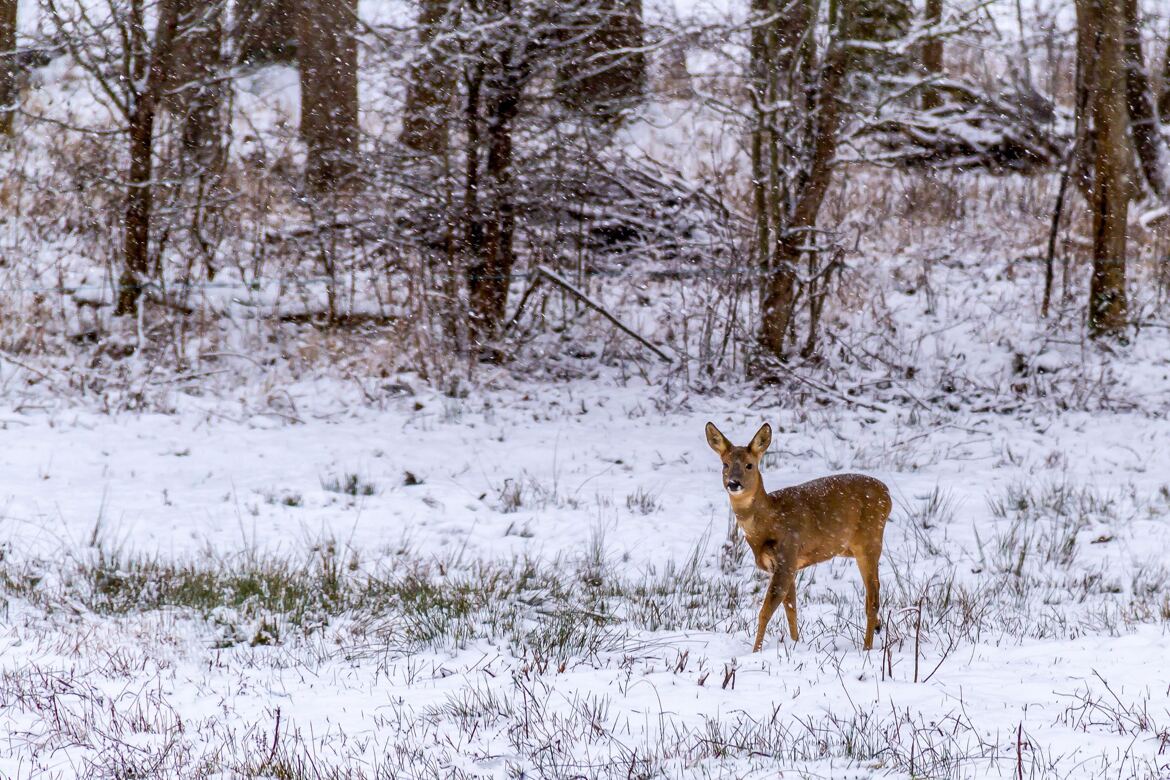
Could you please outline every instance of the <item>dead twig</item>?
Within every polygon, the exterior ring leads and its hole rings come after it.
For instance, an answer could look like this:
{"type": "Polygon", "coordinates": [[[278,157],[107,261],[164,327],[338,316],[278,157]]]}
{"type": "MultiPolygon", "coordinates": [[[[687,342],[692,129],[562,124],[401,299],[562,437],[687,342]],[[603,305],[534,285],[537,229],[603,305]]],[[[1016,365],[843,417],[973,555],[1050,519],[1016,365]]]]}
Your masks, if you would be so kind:
{"type": "Polygon", "coordinates": [[[588,306],[602,315],[624,333],[633,338],[655,354],[663,361],[669,364],[674,361],[660,349],[645,338],[624,324],[601,305],[555,272],[543,265],[538,265],[535,271],[555,284],[576,297],[588,306]]]}

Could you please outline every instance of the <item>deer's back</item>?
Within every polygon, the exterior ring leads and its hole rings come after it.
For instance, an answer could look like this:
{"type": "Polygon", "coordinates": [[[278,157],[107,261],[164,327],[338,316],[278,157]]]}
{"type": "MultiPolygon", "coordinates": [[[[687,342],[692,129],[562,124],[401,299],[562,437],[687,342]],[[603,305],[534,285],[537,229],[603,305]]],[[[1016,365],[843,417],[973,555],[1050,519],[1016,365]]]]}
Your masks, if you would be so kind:
{"type": "Polygon", "coordinates": [[[798,567],[808,565],[841,555],[855,557],[856,550],[876,544],[880,546],[885,523],[892,507],[889,491],[881,481],[861,474],[841,474],[817,479],[770,493],[771,509],[764,523],[776,534],[793,540],[798,546],[798,567]]]}

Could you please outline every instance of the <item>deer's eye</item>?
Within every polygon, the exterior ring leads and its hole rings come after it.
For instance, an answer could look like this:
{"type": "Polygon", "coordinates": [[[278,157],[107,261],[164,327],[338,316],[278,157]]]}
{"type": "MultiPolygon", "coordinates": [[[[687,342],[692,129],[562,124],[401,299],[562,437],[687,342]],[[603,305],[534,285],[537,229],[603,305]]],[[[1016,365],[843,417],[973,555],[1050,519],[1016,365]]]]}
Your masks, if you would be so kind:
{"type": "Polygon", "coordinates": [[[753,469],[753,465],[749,463],[750,464],[746,464],[746,468],[747,470],[751,470],[753,469]]]}

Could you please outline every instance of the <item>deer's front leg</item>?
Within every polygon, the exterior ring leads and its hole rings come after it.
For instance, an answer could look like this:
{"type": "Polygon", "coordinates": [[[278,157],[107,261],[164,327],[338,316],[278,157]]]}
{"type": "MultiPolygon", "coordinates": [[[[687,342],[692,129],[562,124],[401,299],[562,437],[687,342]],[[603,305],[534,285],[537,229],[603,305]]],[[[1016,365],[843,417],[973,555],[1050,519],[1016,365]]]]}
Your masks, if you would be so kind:
{"type": "Polygon", "coordinates": [[[795,573],[790,578],[785,590],[783,602],[785,607],[788,621],[791,638],[794,643],[799,641],[799,634],[797,622],[796,591],[795,573]]]}
{"type": "Polygon", "coordinates": [[[758,629],[754,645],[753,652],[758,652],[762,646],[767,625],[777,608],[781,603],[785,595],[786,590],[792,577],[792,573],[788,571],[786,567],[777,567],[773,571],[759,616],[758,629]]]}

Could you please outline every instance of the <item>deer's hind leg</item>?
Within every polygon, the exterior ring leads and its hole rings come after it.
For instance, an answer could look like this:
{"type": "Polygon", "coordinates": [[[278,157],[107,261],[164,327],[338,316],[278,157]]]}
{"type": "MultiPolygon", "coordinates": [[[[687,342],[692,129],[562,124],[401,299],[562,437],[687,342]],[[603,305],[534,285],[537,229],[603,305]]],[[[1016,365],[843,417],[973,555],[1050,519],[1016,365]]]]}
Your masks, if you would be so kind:
{"type": "Polygon", "coordinates": [[[859,551],[855,556],[865,590],[866,627],[863,647],[867,650],[872,649],[874,632],[882,627],[878,616],[880,603],[879,561],[882,547],[878,544],[859,551]]]}

